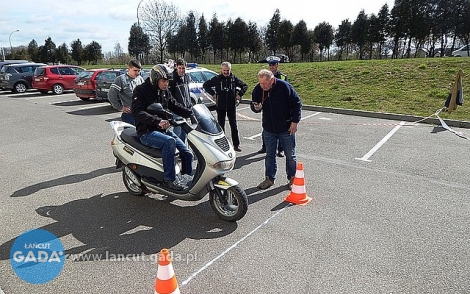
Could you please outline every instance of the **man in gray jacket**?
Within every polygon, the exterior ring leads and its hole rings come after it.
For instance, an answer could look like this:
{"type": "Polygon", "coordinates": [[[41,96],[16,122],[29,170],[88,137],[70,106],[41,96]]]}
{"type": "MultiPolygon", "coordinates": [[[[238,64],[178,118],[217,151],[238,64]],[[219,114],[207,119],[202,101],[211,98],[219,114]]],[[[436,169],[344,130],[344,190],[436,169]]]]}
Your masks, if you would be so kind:
{"type": "Polygon", "coordinates": [[[115,79],[111,85],[108,94],[108,99],[114,109],[122,112],[121,116],[121,120],[134,125],[135,121],[131,113],[132,97],[133,91],[135,87],[143,83],[144,80],[140,74],[141,68],[141,63],[137,60],[133,60],[129,61],[127,71],[127,73],[121,75],[115,78],[115,79]]]}

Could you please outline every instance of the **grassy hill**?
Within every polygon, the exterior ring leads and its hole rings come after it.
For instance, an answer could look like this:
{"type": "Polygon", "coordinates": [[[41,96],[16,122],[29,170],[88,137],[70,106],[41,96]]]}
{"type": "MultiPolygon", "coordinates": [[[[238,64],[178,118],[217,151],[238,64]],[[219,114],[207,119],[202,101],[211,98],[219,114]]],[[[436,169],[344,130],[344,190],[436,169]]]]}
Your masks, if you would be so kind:
{"type": "MultiPolygon", "coordinates": [[[[441,118],[470,121],[470,101],[465,96],[465,86],[470,83],[465,74],[470,67],[470,58],[459,58],[426,58],[383,60],[315,62],[311,63],[282,63],[279,70],[288,75],[290,83],[295,87],[305,105],[310,105],[371,111],[420,116],[426,117],[443,107],[459,69],[463,69],[464,104],[451,113],[440,113],[441,118]]],[[[262,68],[267,68],[267,64],[232,64],[232,71],[249,85],[249,90],[243,98],[251,100],[251,91],[257,82],[256,74],[262,68]]],[[[217,72],[220,72],[220,64],[199,64],[217,72]]]]}

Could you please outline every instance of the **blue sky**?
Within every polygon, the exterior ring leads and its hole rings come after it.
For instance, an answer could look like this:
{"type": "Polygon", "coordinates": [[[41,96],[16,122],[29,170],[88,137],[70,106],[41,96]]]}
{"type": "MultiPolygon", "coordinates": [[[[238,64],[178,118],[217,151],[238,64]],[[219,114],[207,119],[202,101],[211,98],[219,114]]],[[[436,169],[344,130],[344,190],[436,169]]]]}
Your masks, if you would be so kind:
{"type": "MultiPolygon", "coordinates": [[[[10,40],[12,46],[27,45],[33,38],[41,46],[49,36],[57,46],[66,43],[69,47],[73,40],[80,39],[84,46],[94,41],[101,44],[103,52],[112,52],[118,42],[126,53],[130,27],[137,21],[137,6],[141,0],[49,0],[31,1],[19,0],[10,1],[11,5],[2,4],[0,8],[0,46],[8,50],[10,46],[10,40]]],[[[390,10],[395,1],[387,0],[357,0],[297,1],[279,0],[265,1],[235,0],[226,1],[202,0],[193,1],[183,0],[165,0],[166,3],[173,3],[184,14],[192,10],[197,17],[203,14],[207,22],[215,13],[220,21],[233,20],[239,17],[246,21],[256,22],[259,27],[265,26],[273,16],[277,7],[280,11],[281,19],[289,20],[295,25],[301,20],[306,21],[308,29],[313,29],[317,24],[326,21],[336,28],[345,18],[353,22],[362,8],[366,14],[377,14],[382,6],[387,3],[390,10]],[[309,3],[308,7],[303,5],[296,5],[293,3],[309,3]]],[[[154,0],[142,0],[141,7],[148,3],[154,0]]]]}

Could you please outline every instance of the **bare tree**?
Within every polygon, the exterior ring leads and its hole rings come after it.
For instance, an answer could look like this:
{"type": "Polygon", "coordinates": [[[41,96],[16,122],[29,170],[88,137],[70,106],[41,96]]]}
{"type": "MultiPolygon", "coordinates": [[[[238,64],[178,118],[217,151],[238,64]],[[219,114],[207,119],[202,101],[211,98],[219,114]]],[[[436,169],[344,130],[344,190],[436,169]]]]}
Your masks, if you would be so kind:
{"type": "Polygon", "coordinates": [[[175,35],[181,23],[181,19],[182,19],[180,10],[172,3],[167,3],[163,0],[155,0],[146,4],[142,9],[142,21],[143,27],[146,33],[150,38],[151,45],[153,45],[156,52],[160,55],[159,62],[164,63],[164,56],[167,45],[167,38],[168,34],[175,35]]]}

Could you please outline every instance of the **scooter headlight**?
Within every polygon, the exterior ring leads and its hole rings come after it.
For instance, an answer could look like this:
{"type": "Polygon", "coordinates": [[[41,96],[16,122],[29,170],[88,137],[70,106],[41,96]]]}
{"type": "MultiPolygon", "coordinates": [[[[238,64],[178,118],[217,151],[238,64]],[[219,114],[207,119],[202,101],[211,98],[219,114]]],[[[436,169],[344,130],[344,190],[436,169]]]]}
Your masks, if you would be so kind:
{"type": "Polygon", "coordinates": [[[234,160],[229,160],[231,161],[221,161],[214,164],[213,165],[214,168],[218,169],[227,170],[231,170],[233,168],[234,164],[234,160]]]}

